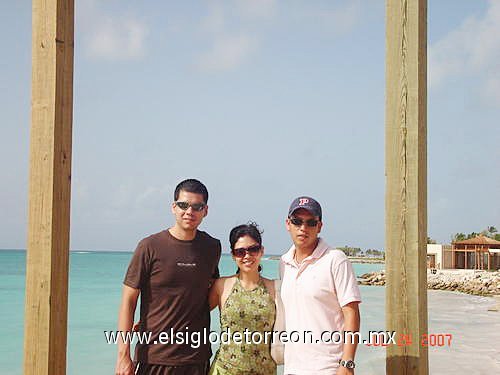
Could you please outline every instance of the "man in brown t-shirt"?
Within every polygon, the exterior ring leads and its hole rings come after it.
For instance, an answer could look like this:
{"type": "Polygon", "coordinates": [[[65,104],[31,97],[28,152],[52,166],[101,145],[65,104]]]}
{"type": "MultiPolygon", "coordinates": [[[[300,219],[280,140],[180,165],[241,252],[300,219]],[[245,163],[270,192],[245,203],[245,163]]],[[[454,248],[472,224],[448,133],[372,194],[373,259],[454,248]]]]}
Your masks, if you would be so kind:
{"type": "Polygon", "coordinates": [[[207,303],[209,286],[212,280],[219,277],[218,267],[221,251],[220,241],[197,229],[208,212],[208,193],[206,188],[199,180],[189,179],[180,183],[175,189],[172,210],[176,221],[173,227],[150,236],[140,241],[130,263],[125,277],[118,324],[119,331],[128,332],[132,329],[134,313],[139,295],[141,295],[140,320],[139,331],[152,333],[148,344],[137,343],[135,353],[135,364],[131,361],[130,344],[119,340],[117,362],[115,371],[117,375],[147,374],[152,375],[202,375],[206,374],[211,353],[208,337],[210,326],[209,308],[207,303]],[[184,343],[179,342],[182,336],[184,343]]]}

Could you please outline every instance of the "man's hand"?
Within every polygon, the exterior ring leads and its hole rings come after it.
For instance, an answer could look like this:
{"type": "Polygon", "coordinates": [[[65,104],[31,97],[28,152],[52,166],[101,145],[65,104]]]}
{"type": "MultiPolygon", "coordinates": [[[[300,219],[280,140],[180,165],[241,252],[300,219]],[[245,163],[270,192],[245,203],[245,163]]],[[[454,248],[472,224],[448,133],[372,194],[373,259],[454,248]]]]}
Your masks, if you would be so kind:
{"type": "Polygon", "coordinates": [[[140,327],[141,322],[140,320],[136,323],[134,323],[132,330],[132,331],[137,332],[138,332],[140,327]]]}
{"type": "Polygon", "coordinates": [[[119,356],[117,359],[115,370],[115,375],[134,375],[134,366],[132,361],[130,357],[128,356],[119,356]]]}
{"type": "Polygon", "coordinates": [[[337,375],[354,375],[354,369],[349,369],[345,367],[341,366],[339,366],[337,373],[337,375]]]}
{"type": "MultiPolygon", "coordinates": [[[[133,319],[140,290],[132,288],[124,284],[122,294],[122,299],[119,312],[118,323],[118,330],[122,332],[130,332],[133,325],[133,319]]],[[[123,342],[123,336],[118,340],[117,357],[115,371],[115,375],[134,375],[134,366],[130,354],[130,342],[123,342]]]]}

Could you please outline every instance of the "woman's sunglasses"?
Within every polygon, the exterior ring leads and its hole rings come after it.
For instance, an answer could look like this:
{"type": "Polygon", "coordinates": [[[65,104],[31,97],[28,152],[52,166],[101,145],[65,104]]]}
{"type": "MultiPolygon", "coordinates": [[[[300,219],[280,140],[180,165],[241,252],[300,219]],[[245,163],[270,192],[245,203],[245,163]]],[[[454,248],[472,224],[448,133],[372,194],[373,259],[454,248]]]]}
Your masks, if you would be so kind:
{"type": "Polygon", "coordinates": [[[245,248],[236,248],[231,251],[233,256],[239,258],[243,258],[246,254],[248,251],[248,254],[253,256],[257,254],[261,250],[261,246],[259,245],[255,245],[245,248]]]}
{"type": "Polygon", "coordinates": [[[192,207],[193,210],[198,212],[203,210],[206,206],[206,204],[204,203],[198,203],[190,204],[189,202],[177,201],[176,200],[175,205],[184,211],[188,210],[189,207],[192,207]]]}
{"type": "Polygon", "coordinates": [[[319,221],[320,220],[312,219],[306,220],[304,221],[303,219],[292,217],[291,219],[290,217],[290,222],[294,225],[298,227],[302,226],[304,223],[309,227],[316,227],[319,221]]]}

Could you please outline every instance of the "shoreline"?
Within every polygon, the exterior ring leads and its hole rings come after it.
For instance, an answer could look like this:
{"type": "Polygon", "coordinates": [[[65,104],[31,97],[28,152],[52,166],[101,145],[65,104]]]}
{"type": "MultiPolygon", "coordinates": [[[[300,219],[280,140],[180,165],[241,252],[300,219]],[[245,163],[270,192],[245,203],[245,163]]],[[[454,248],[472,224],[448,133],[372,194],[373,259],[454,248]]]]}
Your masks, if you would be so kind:
{"type": "Polygon", "coordinates": [[[349,261],[352,263],[372,264],[385,264],[385,260],[382,258],[359,257],[354,257],[348,256],[349,261]]]}
{"type": "MultiPolygon", "coordinates": [[[[354,257],[348,256],[348,258],[351,263],[370,264],[384,264],[385,260],[381,258],[360,257],[354,257]]],[[[280,260],[281,256],[271,255],[266,259],[271,260],[280,260]]]]}
{"type": "MultiPolygon", "coordinates": [[[[481,296],[496,297],[496,310],[491,311],[500,311],[500,271],[466,270],[436,270],[436,274],[427,269],[427,286],[429,290],[439,290],[460,292],[465,294],[481,296]]],[[[385,286],[385,270],[362,274],[359,278],[359,285],[385,286]]]]}

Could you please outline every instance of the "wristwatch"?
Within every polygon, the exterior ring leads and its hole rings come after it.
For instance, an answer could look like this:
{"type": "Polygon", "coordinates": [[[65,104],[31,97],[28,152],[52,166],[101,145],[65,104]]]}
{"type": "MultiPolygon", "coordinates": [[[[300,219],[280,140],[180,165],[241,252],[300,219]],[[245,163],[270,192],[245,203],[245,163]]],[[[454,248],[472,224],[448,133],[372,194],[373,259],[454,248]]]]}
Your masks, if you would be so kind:
{"type": "Polygon", "coordinates": [[[352,360],[339,360],[339,365],[349,369],[354,369],[355,367],[355,362],[352,360]]]}

